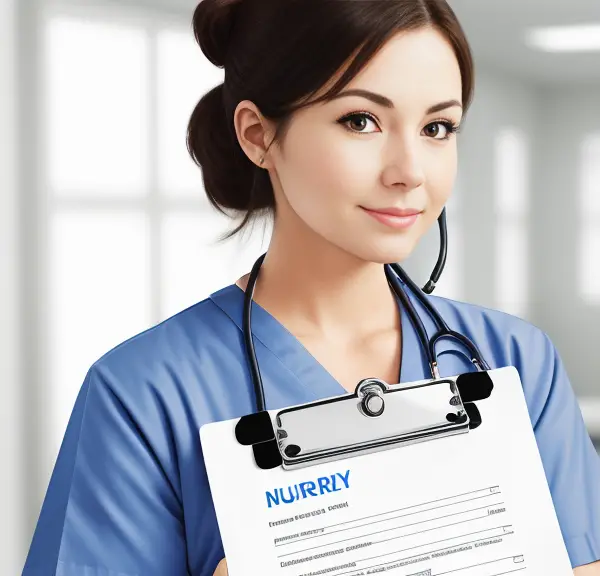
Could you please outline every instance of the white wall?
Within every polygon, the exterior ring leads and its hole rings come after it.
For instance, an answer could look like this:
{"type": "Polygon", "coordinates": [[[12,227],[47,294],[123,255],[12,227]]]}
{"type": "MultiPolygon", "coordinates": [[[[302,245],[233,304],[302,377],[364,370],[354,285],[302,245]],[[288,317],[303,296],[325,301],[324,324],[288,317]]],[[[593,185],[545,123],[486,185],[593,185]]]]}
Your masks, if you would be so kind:
{"type": "MultiPolygon", "coordinates": [[[[499,209],[497,195],[503,168],[498,162],[498,139],[507,129],[522,135],[528,149],[535,126],[535,95],[530,87],[497,73],[482,71],[477,74],[475,98],[472,108],[468,113],[464,132],[461,136],[459,169],[462,197],[461,205],[465,240],[464,297],[468,301],[490,307],[503,307],[504,298],[498,291],[498,285],[505,282],[505,276],[515,272],[525,289],[520,314],[528,316],[527,287],[530,281],[521,270],[500,270],[497,255],[504,249],[503,240],[498,234],[504,216],[499,209]]],[[[520,184],[526,196],[529,192],[529,179],[520,184]]],[[[528,222],[525,217],[520,223],[526,231],[528,222]]],[[[526,170],[523,178],[528,178],[531,172],[526,170]]],[[[527,165],[527,155],[523,160],[527,165]]]]}
{"type": "Polygon", "coordinates": [[[23,447],[21,432],[23,424],[21,416],[19,365],[18,295],[17,206],[17,173],[15,167],[16,156],[14,144],[16,135],[16,126],[14,119],[16,107],[15,88],[15,42],[16,0],[4,0],[0,5],[0,127],[0,223],[0,396],[0,459],[2,472],[0,478],[0,574],[18,574],[24,549],[23,515],[22,510],[23,498],[21,478],[21,451],[23,447]]]}
{"type": "MultiPolygon", "coordinates": [[[[537,91],[536,120],[535,126],[536,150],[534,161],[535,178],[533,185],[533,193],[539,213],[532,223],[532,235],[535,258],[533,263],[536,282],[533,294],[534,318],[549,332],[565,361],[575,388],[580,395],[600,397],[600,356],[597,351],[600,340],[600,298],[595,303],[582,298],[579,266],[580,258],[580,232],[583,224],[580,211],[581,173],[581,146],[586,135],[595,133],[600,136],[600,87],[563,86],[550,89],[541,86],[537,91]]],[[[600,252],[589,265],[600,268],[600,252]]],[[[594,184],[600,199],[600,178],[594,184]]],[[[595,228],[600,233],[600,218],[595,228]]],[[[600,165],[600,156],[595,165],[600,165]]]]}

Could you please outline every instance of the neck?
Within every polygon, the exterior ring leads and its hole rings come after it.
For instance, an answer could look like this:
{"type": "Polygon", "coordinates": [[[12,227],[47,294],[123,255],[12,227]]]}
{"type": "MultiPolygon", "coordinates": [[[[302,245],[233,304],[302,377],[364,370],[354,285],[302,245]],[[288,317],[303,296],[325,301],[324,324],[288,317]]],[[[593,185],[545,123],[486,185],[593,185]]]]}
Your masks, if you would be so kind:
{"type": "MultiPolygon", "coordinates": [[[[298,336],[318,336],[339,339],[345,341],[374,332],[396,328],[398,324],[397,304],[388,283],[382,264],[364,261],[331,244],[311,231],[286,228],[281,230],[276,227],[255,287],[254,300],[298,336]]],[[[245,289],[247,276],[237,284],[245,289]]]]}

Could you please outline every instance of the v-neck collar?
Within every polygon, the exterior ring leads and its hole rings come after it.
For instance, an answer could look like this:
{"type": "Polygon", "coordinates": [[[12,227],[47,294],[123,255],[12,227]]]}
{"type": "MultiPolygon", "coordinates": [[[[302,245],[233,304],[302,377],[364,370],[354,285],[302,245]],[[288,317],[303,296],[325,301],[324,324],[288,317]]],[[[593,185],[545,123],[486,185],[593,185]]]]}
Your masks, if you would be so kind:
{"type": "MultiPolygon", "coordinates": [[[[253,301],[252,314],[252,331],[254,338],[261,342],[287,369],[291,371],[302,384],[309,387],[319,397],[323,397],[348,393],[347,391],[332,375],[284,325],[259,304],[253,301]]],[[[402,334],[401,338],[402,344],[400,373],[398,381],[402,383],[418,381],[428,377],[428,366],[426,357],[410,319],[400,300],[396,298],[400,313],[402,334]]],[[[212,294],[210,298],[238,327],[242,332],[243,322],[244,291],[235,283],[212,294]]],[[[404,289],[414,306],[416,303],[405,284],[401,282],[404,289]]]]}

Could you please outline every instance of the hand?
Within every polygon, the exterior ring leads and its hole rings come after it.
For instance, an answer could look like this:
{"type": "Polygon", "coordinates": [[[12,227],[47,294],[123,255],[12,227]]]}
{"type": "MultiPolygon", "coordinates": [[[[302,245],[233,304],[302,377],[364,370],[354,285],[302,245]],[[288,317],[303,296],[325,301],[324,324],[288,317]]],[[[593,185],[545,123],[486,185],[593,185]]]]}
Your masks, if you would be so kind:
{"type": "Polygon", "coordinates": [[[218,564],[214,573],[213,576],[228,576],[228,572],[226,560],[224,557],[218,564]]]}
{"type": "Polygon", "coordinates": [[[578,567],[574,569],[574,576],[600,576],[600,561],[597,561],[590,564],[578,567]]]}

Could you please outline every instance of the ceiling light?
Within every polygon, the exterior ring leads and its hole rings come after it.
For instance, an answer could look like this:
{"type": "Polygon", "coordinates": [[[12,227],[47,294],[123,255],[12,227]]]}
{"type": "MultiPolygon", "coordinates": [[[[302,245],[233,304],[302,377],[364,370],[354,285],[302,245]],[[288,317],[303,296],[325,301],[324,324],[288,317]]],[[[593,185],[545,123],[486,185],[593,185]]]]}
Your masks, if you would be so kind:
{"type": "Polygon", "coordinates": [[[527,31],[526,38],[527,44],[532,48],[549,52],[577,52],[600,51],[600,24],[588,24],[584,25],[562,26],[539,28],[534,28],[527,31]]]}

